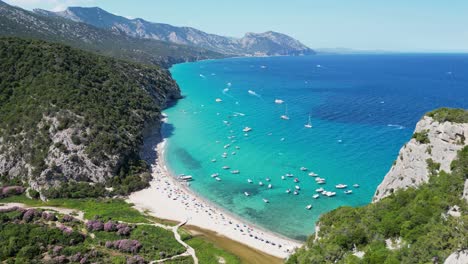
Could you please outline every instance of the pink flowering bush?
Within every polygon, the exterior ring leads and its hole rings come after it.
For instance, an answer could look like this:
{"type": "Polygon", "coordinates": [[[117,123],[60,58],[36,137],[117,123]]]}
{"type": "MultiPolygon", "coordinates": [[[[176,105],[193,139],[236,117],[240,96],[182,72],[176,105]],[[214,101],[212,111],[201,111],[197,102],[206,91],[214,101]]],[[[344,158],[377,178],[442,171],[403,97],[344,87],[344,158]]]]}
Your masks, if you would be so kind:
{"type": "Polygon", "coordinates": [[[86,228],[90,231],[100,231],[104,230],[104,225],[101,221],[97,220],[89,220],[86,224],[86,228]]]}
{"type": "Polygon", "coordinates": [[[110,241],[106,241],[105,246],[108,248],[113,248],[123,252],[134,253],[132,254],[138,253],[142,246],[140,242],[137,240],[124,239],[122,240],[110,241]]]}

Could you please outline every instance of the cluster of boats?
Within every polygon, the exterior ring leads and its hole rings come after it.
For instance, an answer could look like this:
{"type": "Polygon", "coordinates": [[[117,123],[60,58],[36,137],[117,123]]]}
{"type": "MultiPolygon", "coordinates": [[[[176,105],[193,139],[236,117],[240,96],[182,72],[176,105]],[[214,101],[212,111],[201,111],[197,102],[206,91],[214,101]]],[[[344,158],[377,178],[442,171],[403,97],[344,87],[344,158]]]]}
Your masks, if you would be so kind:
{"type": "MultiPolygon", "coordinates": [[[[295,183],[294,188],[289,188],[285,190],[286,194],[300,195],[301,187],[297,184],[301,181],[298,177],[294,177],[293,173],[287,173],[281,176],[282,181],[288,178],[293,178],[293,182],[295,183]]],[[[337,195],[337,191],[328,191],[321,187],[315,190],[317,192],[311,197],[317,200],[320,196],[333,197],[337,195]]],[[[310,171],[308,175],[315,178],[315,182],[320,185],[326,184],[326,179],[320,177],[317,173],[310,171]]],[[[338,184],[334,187],[339,190],[344,190],[343,194],[352,194],[353,190],[347,189],[349,187],[345,184],[338,184]]],[[[258,181],[258,186],[265,186],[269,189],[273,188],[270,177],[265,178],[266,185],[262,180],[258,181]]],[[[231,134],[228,138],[232,141],[222,147],[227,151],[235,141],[235,136],[231,134]]],[[[285,103],[285,113],[279,117],[283,120],[289,120],[290,118],[288,114],[288,107],[285,103]]],[[[242,129],[244,136],[248,136],[250,132],[254,131],[252,127],[246,126],[242,129]]],[[[232,174],[240,174],[240,170],[230,170],[230,167],[225,165],[221,169],[228,170],[232,174]]],[[[219,173],[213,173],[211,177],[218,181],[222,181],[219,173]]],[[[308,121],[304,126],[306,128],[312,128],[311,117],[309,114],[308,121]]],[[[303,166],[298,169],[302,172],[309,172],[308,168],[303,166]]],[[[282,104],[285,102],[280,99],[275,99],[275,104],[282,104]]],[[[228,152],[225,152],[220,156],[225,159],[229,156],[228,152]]],[[[254,180],[248,177],[247,182],[249,184],[254,184],[254,180]]],[[[248,197],[252,195],[247,190],[243,194],[248,197]]],[[[263,198],[262,199],[264,203],[270,203],[269,199],[263,198]]],[[[312,205],[310,204],[306,206],[307,211],[312,209],[312,205]]],[[[191,180],[191,175],[183,179],[187,181],[191,180]]],[[[231,124],[227,121],[223,121],[226,126],[231,124]]],[[[219,103],[223,101],[218,98],[215,101],[219,103]]],[[[210,162],[218,162],[214,157],[210,162]]],[[[232,150],[231,155],[236,155],[236,152],[232,150]]],[[[353,187],[358,188],[359,184],[354,184],[353,187]]],[[[239,151],[239,145],[234,147],[239,151]]],[[[284,141],[284,138],[280,139],[284,141]]],[[[218,140],[216,143],[220,143],[218,140]]],[[[232,129],[230,132],[233,133],[232,129]]]]}

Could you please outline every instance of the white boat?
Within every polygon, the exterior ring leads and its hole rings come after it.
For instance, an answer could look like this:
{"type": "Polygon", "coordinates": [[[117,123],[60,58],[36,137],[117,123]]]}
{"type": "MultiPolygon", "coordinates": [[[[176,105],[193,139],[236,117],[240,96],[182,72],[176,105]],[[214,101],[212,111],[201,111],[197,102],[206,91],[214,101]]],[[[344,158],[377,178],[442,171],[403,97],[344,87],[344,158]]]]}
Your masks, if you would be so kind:
{"type": "Polygon", "coordinates": [[[281,104],[285,102],[284,101],[280,99],[275,99],[275,101],[273,101],[277,104],[281,104]]]}
{"type": "Polygon", "coordinates": [[[313,195],[314,200],[315,199],[317,199],[321,196],[318,194],[317,194],[313,195]]]}
{"type": "Polygon", "coordinates": [[[317,181],[317,184],[324,184],[327,182],[324,180],[319,180],[321,181],[317,181]]]}
{"type": "Polygon", "coordinates": [[[220,176],[219,175],[219,173],[215,173],[210,176],[213,178],[220,176]]]}
{"type": "Polygon", "coordinates": [[[297,179],[296,177],[294,180],[295,183],[298,183],[299,181],[298,177],[297,179]]]}
{"type": "Polygon", "coordinates": [[[269,200],[264,198],[263,197],[263,201],[266,203],[269,203],[269,200]]]}
{"type": "Polygon", "coordinates": [[[316,180],[314,181],[323,181],[326,179],[318,177],[314,179],[316,180]]]}
{"type": "Polygon", "coordinates": [[[336,194],[336,192],[327,191],[326,190],[323,194],[329,197],[335,196],[336,194]]]}
{"type": "Polygon", "coordinates": [[[230,147],[230,144],[226,144],[224,147],[224,149],[226,149],[230,147]]]}
{"type": "Polygon", "coordinates": [[[316,192],[321,193],[326,190],[322,189],[324,188],[319,188],[315,190],[316,192]]]}
{"type": "Polygon", "coordinates": [[[312,177],[316,177],[319,175],[313,172],[310,172],[308,175],[312,177]]]}
{"type": "Polygon", "coordinates": [[[234,170],[229,173],[233,174],[238,174],[241,172],[238,170],[234,170]]]}
{"type": "Polygon", "coordinates": [[[306,171],[309,170],[305,167],[301,167],[300,170],[302,171],[306,171]]]}
{"type": "Polygon", "coordinates": [[[308,123],[303,126],[306,128],[312,128],[311,119],[310,115],[309,113],[308,122],[308,123]]]}
{"type": "Polygon", "coordinates": [[[294,191],[293,193],[294,195],[298,195],[300,193],[298,191],[294,191]]]}
{"type": "Polygon", "coordinates": [[[296,190],[300,190],[300,188],[297,184],[295,187],[296,190]]]}
{"type": "Polygon", "coordinates": [[[288,115],[288,113],[287,104],[285,107],[285,114],[280,116],[281,119],[285,120],[289,120],[290,119],[288,115]]]}
{"type": "Polygon", "coordinates": [[[339,184],[334,186],[336,187],[334,188],[341,189],[347,188],[347,185],[345,184],[339,184]]]}
{"type": "Polygon", "coordinates": [[[286,192],[288,194],[292,191],[289,189],[287,189],[286,192]]]}
{"type": "Polygon", "coordinates": [[[212,159],[211,162],[216,162],[216,159],[212,159]]]}
{"type": "Polygon", "coordinates": [[[247,183],[252,183],[254,182],[250,179],[246,180],[249,182],[247,183]]]}
{"type": "Polygon", "coordinates": [[[310,204],[306,206],[306,209],[309,210],[312,208],[312,204],[311,206],[310,204]]]}
{"type": "Polygon", "coordinates": [[[220,102],[222,102],[222,99],[218,98],[216,98],[215,101],[219,103],[220,102]]]}
{"type": "Polygon", "coordinates": [[[259,186],[263,186],[264,185],[262,181],[260,181],[259,184],[259,186]]]}
{"type": "Polygon", "coordinates": [[[249,90],[248,89],[248,93],[252,95],[257,96],[258,95],[255,91],[249,90]]]}
{"type": "Polygon", "coordinates": [[[268,189],[272,189],[272,184],[269,184],[268,187],[268,189]]]}
{"type": "Polygon", "coordinates": [[[270,182],[272,180],[269,178],[264,179],[268,182],[270,182]]]}
{"type": "Polygon", "coordinates": [[[288,173],[284,175],[287,177],[293,177],[295,175],[288,173]]]}
{"type": "Polygon", "coordinates": [[[284,180],[285,180],[285,176],[281,176],[281,179],[284,180]]]}
{"type": "Polygon", "coordinates": [[[232,155],[236,155],[236,152],[234,151],[230,154],[232,155]]]}
{"type": "Polygon", "coordinates": [[[344,193],[347,194],[352,194],[352,190],[345,190],[344,193]]]}
{"type": "Polygon", "coordinates": [[[250,193],[246,192],[244,192],[245,197],[246,196],[250,196],[250,193]]]}
{"type": "Polygon", "coordinates": [[[218,181],[221,181],[221,178],[217,177],[214,178],[218,181]]]}
{"type": "Polygon", "coordinates": [[[358,184],[354,184],[353,187],[355,188],[359,188],[361,186],[358,184]]]}
{"type": "Polygon", "coordinates": [[[222,169],[227,170],[231,168],[228,166],[223,166],[222,169]]]}
{"type": "Polygon", "coordinates": [[[249,127],[245,127],[243,130],[243,132],[249,132],[253,129],[249,127]]]}
{"type": "Polygon", "coordinates": [[[240,148],[239,146],[235,146],[235,147],[238,151],[240,148]]]}
{"type": "Polygon", "coordinates": [[[185,181],[189,181],[193,180],[193,177],[189,175],[185,175],[187,176],[179,176],[179,180],[185,181]]]}

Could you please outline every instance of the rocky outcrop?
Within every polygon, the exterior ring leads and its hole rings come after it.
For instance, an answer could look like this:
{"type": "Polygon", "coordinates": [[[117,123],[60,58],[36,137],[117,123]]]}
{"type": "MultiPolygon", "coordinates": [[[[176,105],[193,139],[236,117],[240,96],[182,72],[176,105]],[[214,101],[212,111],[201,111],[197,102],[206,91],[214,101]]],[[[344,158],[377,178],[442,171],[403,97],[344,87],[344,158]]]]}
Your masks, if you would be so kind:
{"type": "MultiPolygon", "coordinates": [[[[467,145],[468,141],[464,139],[468,136],[468,123],[440,122],[429,116],[424,116],[417,124],[413,138],[401,149],[397,158],[382,182],[378,187],[373,199],[374,203],[400,189],[405,189],[411,187],[416,187],[423,183],[427,182],[431,174],[443,170],[450,173],[450,164],[457,157],[457,152],[467,145]]],[[[466,182],[464,195],[468,197],[468,184],[466,182]]]]}
{"type": "Polygon", "coordinates": [[[248,33],[242,38],[235,38],[216,35],[207,33],[197,29],[189,27],[178,27],[166,24],[149,22],[140,18],[130,19],[112,14],[102,9],[95,7],[90,8],[78,7],[70,7],[63,11],[54,12],[38,9],[34,10],[36,13],[51,17],[60,17],[75,21],[89,24],[99,28],[108,29],[120,34],[122,33],[132,37],[147,39],[160,40],[178,44],[194,46],[229,55],[246,56],[298,55],[308,55],[316,53],[300,42],[286,35],[271,31],[263,33],[248,33]]]}
{"type": "Polygon", "coordinates": [[[468,250],[463,250],[465,251],[460,251],[452,253],[445,261],[444,264],[464,264],[468,263],[468,250]]]}

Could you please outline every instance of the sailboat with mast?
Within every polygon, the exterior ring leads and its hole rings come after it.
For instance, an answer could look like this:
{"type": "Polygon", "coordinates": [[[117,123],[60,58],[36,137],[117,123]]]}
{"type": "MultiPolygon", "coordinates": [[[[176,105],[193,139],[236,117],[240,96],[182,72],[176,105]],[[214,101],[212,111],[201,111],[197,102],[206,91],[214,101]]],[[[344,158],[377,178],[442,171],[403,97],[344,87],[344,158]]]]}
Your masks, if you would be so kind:
{"type": "Polygon", "coordinates": [[[312,128],[311,119],[311,117],[309,113],[308,122],[308,123],[303,126],[306,128],[312,128]]]}
{"type": "Polygon", "coordinates": [[[281,119],[285,120],[289,120],[290,119],[288,115],[288,109],[286,104],[285,106],[285,114],[280,116],[281,119]]]}

